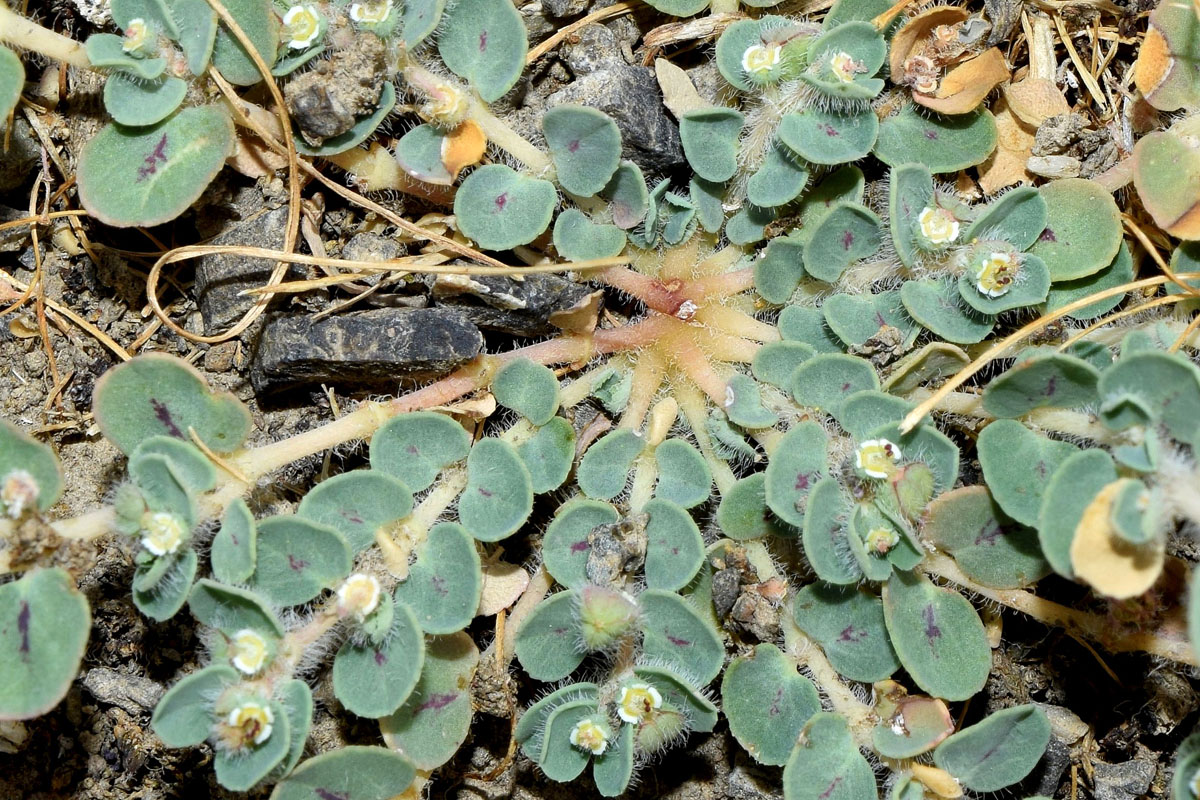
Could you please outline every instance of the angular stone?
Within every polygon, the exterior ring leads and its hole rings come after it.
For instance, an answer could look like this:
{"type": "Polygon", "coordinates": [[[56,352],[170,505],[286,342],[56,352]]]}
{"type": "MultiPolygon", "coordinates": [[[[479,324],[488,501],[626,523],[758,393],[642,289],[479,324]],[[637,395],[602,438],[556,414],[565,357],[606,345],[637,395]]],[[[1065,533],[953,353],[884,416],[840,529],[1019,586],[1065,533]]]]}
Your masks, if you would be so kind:
{"type": "Polygon", "coordinates": [[[663,173],[683,163],[684,158],[677,125],[667,114],[654,72],[651,68],[624,65],[601,69],[578,78],[575,82],[547,98],[547,108],[568,104],[581,104],[601,110],[610,116],[620,129],[623,145],[622,157],[633,161],[650,173],[663,173]]]}
{"type": "Polygon", "coordinates": [[[520,279],[506,276],[439,276],[431,282],[432,293],[437,306],[451,306],[465,314],[473,323],[481,328],[521,336],[549,335],[558,332],[563,327],[573,329],[577,327],[564,321],[563,317],[588,304],[596,293],[595,289],[552,274],[531,274],[520,279]]]}
{"type": "MultiPolygon", "coordinates": [[[[255,297],[240,296],[241,291],[263,285],[267,282],[275,262],[266,259],[227,254],[202,256],[196,263],[194,291],[204,323],[205,333],[212,336],[235,324],[255,302],[255,297]]],[[[210,241],[211,245],[236,245],[273,249],[282,249],[288,208],[282,207],[231,225],[210,241]]]]}
{"type": "Polygon", "coordinates": [[[153,709],[166,690],[163,686],[148,678],[132,675],[127,675],[106,667],[97,667],[88,671],[83,680],[84,686],[92,696],[103,703],[118,706],[134,716],[153,709]]]}
{"type": "Polygon", "coordinates": [[[1137,758],[1122,763],[1112,764],[1099,761],[1094,762],[1094,796],[1096,800],[1133,800],[1146,794],[1149,790],[1156,771],[1152,758],[1141,759],[1137,758]]]}
{"type": "Polygon", "coordinates": [[[316,320],[305,317],[281,317],[270,321],[263,329],[249,376],[256,392],[263,393],[296,386],[326,384],[344,388],[371,388],[394,391],[402,379],[421,379],[439,376],[476,356],[482,348],[483,336],[465,315],[452,309],[386,308],[316,320]]]}

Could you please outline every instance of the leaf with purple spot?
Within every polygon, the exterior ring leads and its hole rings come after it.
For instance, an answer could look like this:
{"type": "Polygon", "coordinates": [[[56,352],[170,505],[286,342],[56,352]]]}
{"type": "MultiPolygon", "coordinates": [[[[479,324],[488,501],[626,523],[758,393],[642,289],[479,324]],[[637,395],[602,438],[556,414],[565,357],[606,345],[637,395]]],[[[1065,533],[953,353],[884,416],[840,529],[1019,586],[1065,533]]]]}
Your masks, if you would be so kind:
{"type": "Polygon", "coordinates": [[[783,521],[798,528],[805,524],[805,509],[810,491],[825,475],[828,469],[826,454],[827,437],[823,428],[816,421],[806,420],[794,426],[785,434],[768,463],[765,473],[764,495],[767,506],[783,521]]]}
{"type": "Polygon", "coordinates": [[[980,433],[977,440],[977,454],[987,486],[994,501],[1007,516],[1026,526],[1037,527],[1044,493],[1047,483],[1063,461],[1080,449],[1071,443],[1051,439],[1033,431],[1018,421],[1001,419],[988,424],[980,433]]]}
{"type": "Polygon", "coordinates": [[[547,181],[525,176],[502,164],[489,164],[475,170],[464,180],[455,197],[454,210],[459,230],[485,250],[506,250],[532,242],[549,227],[557,199],[557,194],[553,185],[547,181]]]}
{"type": "Polygon", "coordinates": [[[502,439],[488,437],[477,442],[472,449],[467,461],[468,483],[459,500],[459,518],[464,527],[478,540],[488,542],[498,541],[515,533],[525,522],[532,511],[533,497],[532,477],[515,447],[502,439]]]}
{"type": "Polygon", "coordinates": [[[995,792],[1024,779],[1040,761],[1051,739],[1051,725],[1044,711],[1031,703],[1001,710],[949,737],[938,746],[933,755],[934,764],[948,772],[966,788],[979,793],[995,792]]]}
{"type": "Polygon", "coordinates": [[[793,604],[793,615],[797,626],[819,644],[836,670],[847,679],[871,683],[889,678],[900,666],[888,637],[882,603],[878,597],[856,586],[838,586],[818,581],[797,591],[793,604]]]}
{"type": "Polygon", "coordinates": [[[828,282],[837,281],[845,270],[855,263],[876,254],[881,244],[882,229],[879,218],[866,207],[852,203],[837,203],[817,224],[804,248],[803,258],[805,271],[814,278],[828,282]]]}
{"type": "Polygon", "coordinates": [[[382,644],[357,643],[353,638],[342,645],[333,660],[332,681],[335,696],[350,711],[359,716],[378,719],[393,713],[406,701],[416,686],[421,674],[425,653],[424,637],[413,612],[401,602],[395,602],[391,629],[382,644]]]}
{"type": "Polygon", "coordinates": [[[0,586],[0,720],[28,719],[48,712],[63,698],[77,674],[90,632],[91,616],[88,603],[65,570],[55,568],[31,571],[19,579],[0,586]]]}
{"type": "Polygon", "coordinates": [[[427,641],[425,659],[420,678],[410,697],[395,713],[380,719],[381,731],[387,746],[409,758],[418,769],[429,771],[434,770],[451,759],[468,735],[473,714],[470,688],[479,660],[479,652],[472,640],[464,632],[450,635],[432,637],[427,641]]]}
{"type": "Polygon", "coordinates": [[[721,685],[722,707],[733,735],[755,760],[762,764],[781,766],[786,763],[806,722],[821,709],[821,701],[812,681],[798,673],[795,665],[773,644],[759,644],[750,655],[734,659],[726,670],[721,685]]]}
{"type": "Polygon", "coordinates": [[[700,531],[690,514],[674,502],[656,497],[646,504],[644,510],[650,516],[646,526],[647,545],[644,571],[647,584],[650,588],[678,591],[692,581],[703,562],[704,546],[700,531]]]}
{"type": "Polygon", "coordinates": [[[413,496],[404,483],[388,474],[374,470],[355,470],[329,478],[317,484],[301,501],[296,511],[296,516],[326,525],[339,531],[356,554],[375,542],[376,532],[380,527],[407,517],[413,510],[413,496]]]}
{"type": "Polygon", "coordinates": [[[778,130],[779,139],[798,157],[813,164],[833,166],[859,160],[871,152],[880,130],[880,124],[874,112],[870,108],[857,112],[844,112],[822,109],[814,106],[800,112],[784,115],[778,130]]]}
{"type": "Polygon", "coordinates": [[[586,568],[591,549],[588,535],[598,526],[615,524],[621,516],[611,504],[580,497],[576,497],[564,504],[546,529],[542,544],[542,555],[545,567],[558,583],[572,589],[578,589],[588,584],[586,568]]]}
{"type": "Polygon", "coordinates": [[[688,677],[697,685],[703,686],[715,678],[724,663],[725,648],[721,638],[687,600],[671,592],[657,589],[648,589],[637,597],[642,612],[643,654],[648,658],[669,666],[680,674],[688,677]]]}
{"type": "Polygon", "coordinates": [[[1029,249],[1029,253],[1043,259],[1054,281],[1072,280],[1092,275],[1111,264],[1122,244],[1123,234],[1120,212],[1111,193],[1095,182],[1079,178],[1054,180],[1037,190],[1044,200],[1048,211],[1044,228],[1029,249]]]}
{"type": "Polygon", "coordinates": [[[618,168],[621,154],[621,136],[616,124],[607,114],[592,108],[576,105],[563,105],[547,110],[542,117],[542,129],[556,169],[558,183],[566,192],[583,197],[590,197],[604,189],[618,168]]]}
{"type": "Polygon", "coordinates": [[[253,573],[256,561],[257,537],[255,521],[244,500],[238,497],[227,508],[220,527],[213,540],[210,555],[213,576],[223,583],[232,584],[245,582],[253,573]]]}
{"type": "Polygon", "coordinates": [[[370,440],[370,461],[372,469],[389,474],[399,479],[413,492],[425,491],[443,469],[466,458],[470,452],[471,440],[464,428],[450,416],[430,411],[422,411],[398,415],[379,428],[370,440]]]}
{"type": "Polygon", "coordinates": [[[1022,416],[1038,408],[1075,408],[1096,403],[1100,399],[1096,389],[1100,379],[1100,371],[1082,359],[1062,353],[1034,352],[1019,359],[1006,372],[990,381],[983,394],[983,408],[994,417],[1009,418],[1022,416]]]}
{"type": "Polygon", "coordinates": [[[981,690],[986,682],[991,669],[991,651],[983,625],[976,611],[967,599],[953,590],[936,586],[924,575],[896,570],[883,588],[884,618],[893,646],[902,665],[920,688],[933,696],[952,701],[965,700],[981,690]]]}
{"type": "Polygon", "coordinates": [[[462,630],[471,622],[479,605],[482,583],[481,565],[475,541],[460,524],[444,521],[433,527],[416,550],[416,561],[411,565],[408,577],[396,587],[395,600],[409,606],[423,631],[430,634],[448,634],[462,630]]]}
{"type": "Polygon", "coordinates": [[[875,800],[878,796],[873,769],[859,751],[845,718],[837,713],[820,711],[810,718],[783,771],[783,786],[784,800],[875,800]]]}
{"type": "Polygon", "coordinates": [[[530,677],[544,682],[560,680],[575,670],[583,660],[582,634],[577,612],[580,601],[577,591],[568,591],[551,595],[536,606],[518,631],[515,640],[515,656],[530,677]]]}
{"type": "Polygon", "coordinates": [[[310,601],[326,589],[334,587],[350,573],[352,552],[344,537],[334,528],[298,517],[280,515],[258,521],[256,568],[248,583],[250,588],[278,606],[298,605],[310,601]]]}
{"type": "Polygon", "coordinates": [[[490,103],[499,99],[514,86],[524,71],[528,44],[526,29],[520,14],[510,0],[460,0],[443,14],[442,30],[438,38],[438,51],[446,67],[459,76],[469,81],[484,101],[490,103]]]}
{"type": "Polygon", "coordinates": [[[408,758],[385,747],[350,745],[321,754],[304,762],[286,779],[277,785],[270,796],[270,800],[388,800],[404,792],[411,784],[415,776],[415,768],[408,758]]]}
{"type": "Polygon", "coordinates": [[[880,124],[873,152],[881,161],[893,167],[912,162],[924,164],[933,175],[953,172],[982,163],[995,150],[998,137],[996,123],[991,113],[983,109],[968,114],[945,116],[919,109],[915,104],[909,104],[880,124]]]}

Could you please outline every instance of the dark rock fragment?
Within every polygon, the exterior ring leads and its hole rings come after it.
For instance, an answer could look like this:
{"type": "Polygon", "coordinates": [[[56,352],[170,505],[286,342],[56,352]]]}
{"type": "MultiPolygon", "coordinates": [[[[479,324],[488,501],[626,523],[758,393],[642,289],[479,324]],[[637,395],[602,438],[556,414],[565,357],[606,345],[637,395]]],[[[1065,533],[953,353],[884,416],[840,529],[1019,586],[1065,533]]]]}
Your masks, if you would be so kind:
{"type": "MultiPolygon", "coordinates": [[[[218,333],[238,321],[255,302],[255,298],[240,295],[241,291],[263,285],[267,282],[275,262],[266,259],[227,254],[202,256],[197,262],[193,288],[204,323],[205,333],[211,335],[218,333]]],[[[231,225],[210,241],[211,245],[237,245],[278,250],[282,248],[288,211],[284,208],[279,208],[231,225]]]]}
{"type": "Polygon", "coordinates": [[[568,320],[572,313],[592,303],[598,294],[595,289],[553,274],[533,274],[519,278],[503,276],[440,276],[432,281],[432,294],[438,306],[454,306],[480,328],[521,336],[536,336],[556,333],[560,328],[577,329],[568,320]]]}

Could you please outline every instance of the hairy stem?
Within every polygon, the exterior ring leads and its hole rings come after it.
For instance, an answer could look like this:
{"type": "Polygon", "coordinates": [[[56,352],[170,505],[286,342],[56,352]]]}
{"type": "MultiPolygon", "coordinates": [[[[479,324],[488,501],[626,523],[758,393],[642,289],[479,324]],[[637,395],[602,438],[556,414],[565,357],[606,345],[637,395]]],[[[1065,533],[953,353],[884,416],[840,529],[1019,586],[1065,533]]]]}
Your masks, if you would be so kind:
{"type": "Polygon", "coordinates": [[[83,45],[71,38],[55,32],[35,23],[16,13],[0,1],[0,41],[9,43],[21,49],[36,52],[52,60],[85,69],[93,69],[83,45]]]}

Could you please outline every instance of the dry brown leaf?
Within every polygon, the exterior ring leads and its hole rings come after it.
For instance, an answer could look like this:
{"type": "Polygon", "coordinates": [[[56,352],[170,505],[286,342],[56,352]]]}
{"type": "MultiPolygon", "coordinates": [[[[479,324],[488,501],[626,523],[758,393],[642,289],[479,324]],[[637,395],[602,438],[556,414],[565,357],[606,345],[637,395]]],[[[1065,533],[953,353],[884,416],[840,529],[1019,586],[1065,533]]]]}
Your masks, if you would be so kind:
{"type": "Polygon", "coordinates": [[[919,782],[937,796],[949,800],[953,800],[963,795],[962,787],[956,779],[945,770],[929,765],[917,763],[912,763],[910,767],[913,778],[919,782]]]}
{"type": "Polygon", "coordinates": [[[443,139],[441,147],[441,162],[451,176],[451,180],[455,180],[464,168],[478,163],[483,157],[488,140],[482,128],[472,120],[468,119],[463,122],[443,139]]]}
{"type": "Polygon", "coordinates": [[[1127,599],[1141,595],[1153,586],[1162,571],[1165,557],[1163,543],[1157,540],[1141,544],[1131,543],[1117,534],[1111,522],[1112,506],[1124,483],[1120,479],[1107,485],[1099,492],[1085,510],[1076,529],[1070,550],[1071,563],[1076,575],[1101,594],[1114,599],[1127,599]]]}
{"type": "Polygon", "coordinates": [[[666,59],[658,58],[655,62],[656,77],[663,95],[665,105],[678,120],[688,111],[706,108],[711,105],[702,98],[685,71],[666,59]]]}
{"type": "Polygon", "coordinates": [[[741,13],[718,13],[680,22],[664,24],[649,31],[644,38],[643,45],[648,52],[653,53],[667,46],[702,39],[710,39],[715,38],[734,22],[747,17],[741,13]]]}
{"type": "Polygon", "coordinates": [[[997,128],[997,146],[995,151],[979,168],[979,183],[984,192],[990,195],[1005,187],[1018,183],[1032,183],[1035,176],[1027,170],[1026,164],[1034,144],[1036,129],[1025,126],[1013,114],[1003,96],[993,106],[992,111],[997,128]]]}
{"type": "Polygon", "coordinates": [[[890,71],[894,81],[900,81],[905,74],[904,64],[909,57],[921,51],[925,41],[937,27],[944,25],[952,25],[963,22],[970,16],[964,8],[947,6],[938,6],[928,9],[912,18],[899,28],[892,39],[889,60],[890,71]]]}
{"type": "Polygon", "coordinates": [[[963,114],[974,110],[994,88],[1008,79],[1010,74],[1003,55],[998,48],[990,48],[979,55],[954,67],[940,82],[935,96],[912,91],[913,98],[916,103],[943,114],[963,114]]]}
{"type": "Polygon", "coordinates": [[[225,162],[236,171],[248,177],[257,179],[272,174],[277,170],[288,166],[286,157],[267,147],[259,137],[243,132],[236,140],[235,152],[225,162]]]}
{"type": "Polygon", "coordinates": [[[1048,118],[1070,112],[1070,106],[1062,92],[1052,80],[1029,77],[1006,86],[1003,90],[1004,96],[1012,113],[1024,124],[1028,126],[1038,127],[1048,118]]]}
{"type": "Polygon", "coordinates": [[[569,333],[577,333],[590,334],[595,330],[603,297],[603,291],[596,291],[586,296],[570,307],[552,312],[547,319],[550,323],[569,333]]]}
{"type": "Polygon", "coordinates": [[[498,561],[483,564],[483,580],[481,597],[476,616],[492,616],[513,605],[529,585],[530,576],[522,567],[498,561]]]}

